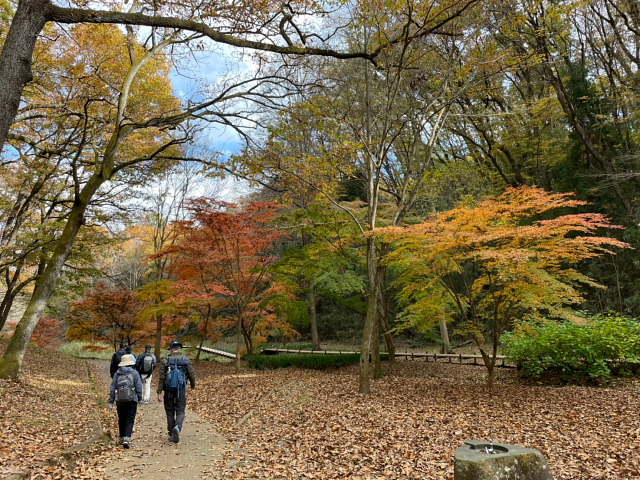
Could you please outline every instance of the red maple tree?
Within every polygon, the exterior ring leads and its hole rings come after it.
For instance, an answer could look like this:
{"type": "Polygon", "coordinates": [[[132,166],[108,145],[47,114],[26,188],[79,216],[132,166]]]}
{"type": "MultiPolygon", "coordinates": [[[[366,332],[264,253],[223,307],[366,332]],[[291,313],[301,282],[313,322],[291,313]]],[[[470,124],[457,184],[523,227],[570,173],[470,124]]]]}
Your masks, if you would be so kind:
{"type": "Polygon", "coordinates": [[[269,330],[278,329],[283,335],[296,335],[284,315],[278,314],[278,302],[289,300],[292,296],[286,285],[274,279],[270,266],[275,259],[274,246],[287,235],[275,227],[273,221],[277,214],[278,206],[270,203],[252,202],[240,209],[236,205],[211,199],[204,198],[191,201],[188,207],[191,219],[176,223],[181,238],[176,244],[160,253],[175,255],[172,267],[176,280],[171,301],[186,306],[200,318],[200,327],[204,334],[212,335],[211,330],[219,330],[235,324],[238,333],[237,352],[251,354],[257,344],[264,340],[269,330]]]}

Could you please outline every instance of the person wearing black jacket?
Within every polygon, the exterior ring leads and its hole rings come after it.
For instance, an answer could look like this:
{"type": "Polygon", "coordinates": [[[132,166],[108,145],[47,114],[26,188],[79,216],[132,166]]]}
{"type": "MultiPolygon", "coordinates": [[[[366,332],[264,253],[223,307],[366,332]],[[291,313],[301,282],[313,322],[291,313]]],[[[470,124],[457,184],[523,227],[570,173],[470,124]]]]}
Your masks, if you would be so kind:
{"type": "Polygon", "coordinates": [[[123,340],[120,344],[119,350],[113,354],[111,361],[110,368],[110,375],[112,379],[119,367],[119,364],[123,355],[128,354],[126,349],[127,345],[123,340]]]}

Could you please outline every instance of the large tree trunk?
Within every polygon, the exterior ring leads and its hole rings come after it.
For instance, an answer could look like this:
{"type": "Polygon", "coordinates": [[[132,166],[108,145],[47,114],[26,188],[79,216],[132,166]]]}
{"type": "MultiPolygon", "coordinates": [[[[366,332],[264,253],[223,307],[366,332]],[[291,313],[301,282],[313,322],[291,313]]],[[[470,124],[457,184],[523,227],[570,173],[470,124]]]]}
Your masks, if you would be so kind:
{"type": "Polygon", "coordinates": [[[65,263],[69,256],[79,230],[84,221],[84,215],[88,202],[76,201],[61,236],[58,240],[56,247],[43,273],[37,280],[33,295],[0,362],[0,379],[17,378],[20,374],[23,358],[33,332],[45,309],[55,289],[65,263]]]}
{"type": "Polygon", "coordinates": [[[37,39],[49,17],[51,9],[51,4],[49,0],[20,0],[13,19],[0,56],[0,106],[0,148],[0,152],[6,141],[8,133],[17,113],[24,86],[32,79],[32,57],[37,39]]]}
{"type": "Polygon", "coordinates": [[[85,222],[85,213],[89,203],[98,189],[109,179],[112,173],[112,161],[107,161],[101,170],[93,174],[80,192],[76,194],[73,205],[64,228],[42,273],[37,279],[32,297],[0,362],[0,379],[16,378],[20,375],[23,358],[34,330],[44,311],[55,289],[65,264],[70,255],[79,230],[85,222]]]}

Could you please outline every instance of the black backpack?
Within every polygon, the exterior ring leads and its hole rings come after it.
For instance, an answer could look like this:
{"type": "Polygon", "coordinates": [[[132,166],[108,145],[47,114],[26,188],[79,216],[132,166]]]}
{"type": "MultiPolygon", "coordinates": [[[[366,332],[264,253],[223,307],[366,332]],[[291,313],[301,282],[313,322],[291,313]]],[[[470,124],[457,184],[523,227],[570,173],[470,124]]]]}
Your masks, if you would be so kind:
{"type": "Polygon", "coordinates": [[[116,384],[115,399],[116,403],[121,404],[130,402],[134,400],[136,395],[135,388],[135,383],[134,378],[132,373],[125,374],[119,374],[117,380],[116,384]]]}

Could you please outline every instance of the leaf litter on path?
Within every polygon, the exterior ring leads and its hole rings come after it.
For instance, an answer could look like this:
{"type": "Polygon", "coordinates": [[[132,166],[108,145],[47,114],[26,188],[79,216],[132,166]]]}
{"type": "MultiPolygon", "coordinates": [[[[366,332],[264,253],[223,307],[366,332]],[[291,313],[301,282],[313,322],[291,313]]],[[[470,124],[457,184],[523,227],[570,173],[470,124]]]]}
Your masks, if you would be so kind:
{"type": "Polygon", "coordinates": [[[94,444],[80,454],[54,465],[41,464],[57,452],[86,440],[94,434],[96,410],[105,430],[117,433],[116,414],[103,407],[108,391],[107,362],[97,362],[96,375],[102,375],[99,407],[85,361],[39,352],[28,354],[23,378],[19,383],[0,381],[0,476],[32,469],[31,479],[202,479],[398,479],[453,480],[453,453],[466,439],[487,439],[539,449],[547,458],[556,480],[624,479],[640,478],[640,420],[637,412],[638,382],[632,378],[610,387],[544,386],[521,383],[512,371],[501,371],[494,390],[485,389],[483,367],[404,361],[385,365],[385,377],[372,383],[372,395],[357,394],[357,368],[320,372],[291,369],[233,374],[233,367],[211,362],[197,364],[198,388],[189,392],[189,407],[183,439],[177,446],[166,441],[162,404],[141,405],[131,451],[112,444],[94,444]],[[213,438],[210,444],[202,438],[213,438]]]}

